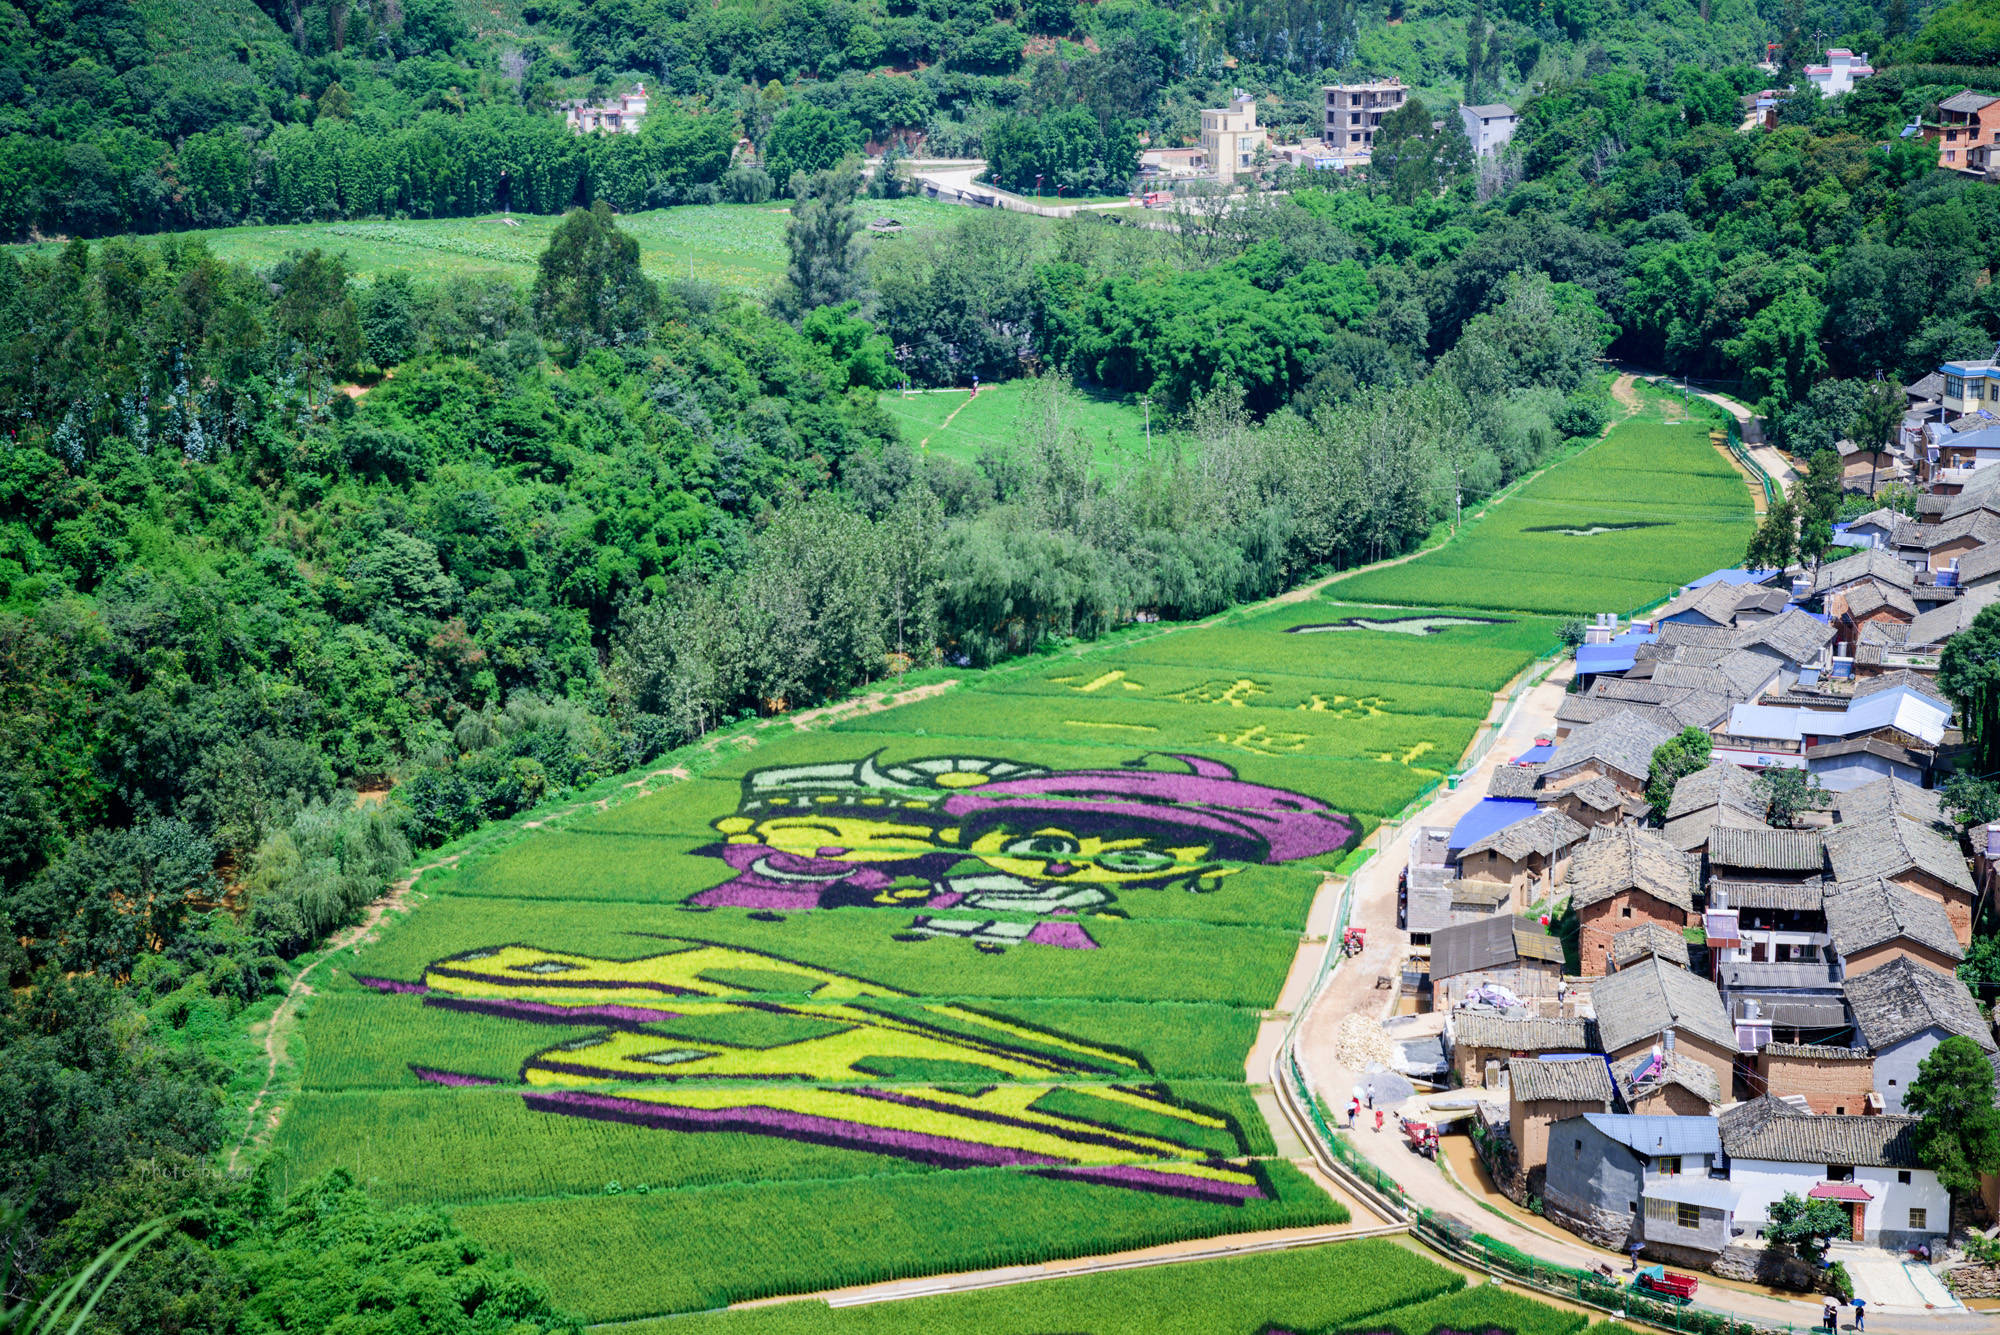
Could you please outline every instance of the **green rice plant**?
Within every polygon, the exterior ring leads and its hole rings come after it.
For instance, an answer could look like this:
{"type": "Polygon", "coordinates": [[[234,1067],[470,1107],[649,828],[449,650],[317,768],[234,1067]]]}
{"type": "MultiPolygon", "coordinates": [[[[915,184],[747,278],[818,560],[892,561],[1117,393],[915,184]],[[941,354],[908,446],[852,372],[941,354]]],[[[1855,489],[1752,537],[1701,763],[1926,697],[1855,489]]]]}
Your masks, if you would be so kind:
{"type": "MultiPolygon", "coordinates": [[[[896,941],[914,916],[908,910],[864,909],[786,915],[781,937],[769,920],[735,908],[699,912],[642,905],[500,899],[457,895],[441,897],[395,924],[346,963],[353,973],[414,982],[431,963],[479,945],[510,939],[601,958],[637,958],[670,950],[672,939],[689,937],[763,950],[782,943],[787,958],[860,976],[915,996],[1203,1002],[1257,1008],[1276,998],[1297,947],[1297,931],[1173,921],[1090,919],[1089,930],[1099,949],[1065,950],[1022,946],[998,955],[981,951],[970,941],[939,939],[896,941]],[[1189,958],[1204,961],[1201,969],[1187,968],[1189,958]]],[[[331,986],[354,987],[345,974],[336,974],[331,986]]]]}
{"type": "Polygon", "coordinates": [[[460,1205],[453,1221],[474,1238],[511,1256],[548,1286],[553,1301],[605,1321],[711,1308],[758,1297],[1108,1252],[1218,1234],[1346,1222],[1349,1215],[1290,1164],[1277,1159],[1260,1165],[1273,1195],[1236,1206],[1181,1200],[998,1169],[700,1188],[673,1192],[460,1205]],[[674,1239],[670,1265],[632,1265],[630,1258],[657,1255],[666,1238],[674,1239]]]}
{"type": "Polygon", "coordinates": [[[1441,1331],[1503,1331],[1510,1335],[1578,1335],[1589,1323],[1589,1316],[1557,1308],[1512,1289],[1489,1283],[1467,1288],[1426,1301],[1353,1320],[1328,1328],[1330,1334],[1335,1331],[1390,1335],[1436,1335],[1441,1331]]]}
{"type": "Polygon", "coordinates": [[[1042,1335],[1053,1330],[1086,1335],[1260,1335],[1269,1330],[1315,1331],[1449,1292],[1463,1284],[1461,1277],[1392,1242],[1367,1240],[1200,1262],[1186,1262],[932,1297],[840,1308],[804,1301],[636,1324],[625,1335],[672,1335],[692,1329],[696,1335],[924,1335],[939,1331],[977,1331],[984,1335],[1042,1335]]]}
{"type": "Polygon", "coordinates": [[[1750,506],[1739,476],[1708,440],[1707,427],[1636,420],[1618,426],[1604,442],[1553,467],[1474,521],[1452,542],[1407,563],[1353,576],[1331,587],[1341,597],[1543,612],[1629,612],[1671,594],[1679,585],[1710,570],[1737,563],[1749,536],[1750,506]]]}

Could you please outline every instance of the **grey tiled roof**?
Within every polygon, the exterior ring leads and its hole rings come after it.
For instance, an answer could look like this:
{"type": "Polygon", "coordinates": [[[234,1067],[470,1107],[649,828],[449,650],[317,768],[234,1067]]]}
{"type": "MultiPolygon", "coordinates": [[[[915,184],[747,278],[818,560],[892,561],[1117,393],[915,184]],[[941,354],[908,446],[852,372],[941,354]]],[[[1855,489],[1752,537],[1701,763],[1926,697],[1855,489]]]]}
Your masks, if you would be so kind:
{"type": "Polygon", "coordinates": [[[1989,575],[2000,569],[2000,543],[1991,542],[1960,557],[1959,564],[1960,584],[1989,575]]]}
{"type": "Polygon", "coordinates": [[[1668,1062],[1664,1070],[1650,1074],[1642,1084],[1634,1080],[1638,1070],[1652,1060],[1649,1053],[1642,1053],[1614,1064],[1618,1092],[1629,1106],[1634,1100],[1666,1086],[1678,1085],[1701,1097],[1711,1108],[1722,1102],[1719,1080],[1712,1069],[1704,1063],[1681,1058],[1668,1062]]]}
{"type": "Polygon", "coordinates": [[[1857,823],[1842,822],[1826,832],[1825,843],[1834,879],[1841,883],[1870,880],[1882,876],[1893,876],[1914,867],[1968,894],[1975,893],[1970,872],[1955,840],[1949,839],[1934,827],[1907,816],[1882,816],[1857,823]]]}
{"type": "Polygon", "coordinates": [[[1954,959],[1963,959],[1964,949],[1958,941],[1944,907],[1935,900],[1880,879],[1873,884],[1843,886],[1825,901],[1826,927],[1837,952],[1843,957],[1903,937],[1954,959]]]}
{"type": "MultiPolygon", "coordinates": [[[[1947,707],[1951,707],[1951,702],[1929,677],[1906,669],[1899,669],[1856,681],[1852,698],[1861,699],[1889,689],[1906,688],[1947,707]]],[[[1950,606],[1963,606],[1962,602],[1950,606]]]]}
{"type": "Polygon", "coordinates": [[[1763,881],[1711,876],[1708,886],[1712,908],[1719,897],[1730,908],[1779,909],[1812,912],[1820,910],[1827,891],[1823,878],[1813,878],[1803,881],[1763,881]]]}
{"type": "Polygon", "coordinates": [[[1623,790],[1606,778],[1596,776],[1582,783],[1569,786],[1560,793],[1560,797],[1573,797],[1593,811],[1604,812],[1622,808],[1628,805],[1628,800],[1623,790]]]}
{"type": "MultiPolygon", "coordinates": [[[[1734,647],[1746,649],[1764,645],[1790,663],[1810,663],[1834,637],[1833,628],[1805,612],[1794,609],[1775,617],[1749,625],[1736,632],[1734,647]]],[[[1888,558],[1908,574],[1908,568],[1888,558]]]]}
{"type": "MultiPolygon", "coordinates": [[[[1731,679],[1715,667],[1698,666],[1677,662],[1661,662],[1655,668],[1651,679],[1658,687],[1692,691],[1712,695],[1725,696],[1736,692],[1731,679]]],[[[1668,702],[1664,697],[1660,702],[1664,707],[1668,702]]]]}
{"type": "Polygon", "coordinates": [[[1970,113],[1979,111],[1999,99],[1986,94],[1965,90],[1938,101],[1938,110],[1943,111],[1970,113]]]}
{"type": "Polygon", "coordinates": [[[1796,1044],[1772,1042],[1764,1045],[1760,1050],[1761,1054],[1782,1057],[1830,1060],[1873,1061],[1873,1054],[1866,1049],[1832,1045],[1796,1044]]]}
{"type": "Polygon", "coordinates": [[[1834,795],[1834,810],[1842,824],[1858,824],[1890,815],[1906,816],[1934,825],[1948,825],[1941,808],[1941,794],[1892,777],[1884,777],[1834,795]]]}
{"type": "Polygon", "coordinates": [[[1705,768],[1684,776],[1677,782],[1666,815],[1671,820],[1708,807],[1727,806],[1755,816],[1760,824],[1768,808],[1768,795],[1754,772],[1747,768],[1723,761],[1715,761],[1705,768]]]}
{"type": "Polygon", "coordinates": [[[1964,982],[1903,956],[1889,963],[1845,980],[1845,992],[1862,1039],[1877,1054],[1935,1025],[1972,1040],[1989,1053],[1997,1046],[1964,982]]]}
{"type": "Polygon", "coordinates": [[[1558,810],[1544,808],[1529,816],[1479,839],[1464,849],[1461,856],[1466,857],[1491,849],[1515,862],[1537,853],[1546,858],[1584,839],[1589,834],[1585,828],[1558,810]]]}
{"type": "Polygon", "coordinates": [[[1735,1030],[1714,984],[1654,957],[1601,978],[1592,985],[1592,996],[1601,1043],[1607,1053],[1656,1036],[1671,1026],[1734,1051],[1736,1044],[1735,1030]]]}
{"type": "Polygon", "coordinates": [[[1877,580],[1871,580],[1854,586],[1835,596],[1845,599],[1849,616],[1859,619],[1885,608],[1911,618],[1915,617],[1918,609],[1913,598],[1903,590],[1889,586],[1877,580]]]}
{"type": "Polygon", "coordinates": [[[1971,537],[1984,544],[2000,539],[2000,517],[1981,509],[1957,516],[1932,525],[1908,525],[1898,533],[1899,544],[1928,551],[1955,541],[1971,537]]]}
{"type": "Polygon", "coordinates": [[[1653,751],[1673,734],[1673,730],[1639,715],[1627,705],[1577,729],[1557,744],[1547,772],[1553,773],[1594,760],[1641,780],[1648,774],[1653,751]]]}
{"type": "Polygon", "coordinates": [[[1682,935],[1651,922],[1614,934],[1610,949],[1610,959],[1617,968],[1624,968],[1648,955],[1655,955],[1685,969],[1689,963],[1688,944],[1682,935]]]}
{"type": "MultiPolygon", "coordinates": [[[[1919,613],[1909,623],[1899,643],[1911,647],[1942,644],[1969,626],[1981,608],[1963,597],[1919,613]]],[[[1962,562],[1961,577],[1967,577],[1962,562]]],[[[1983,548],[1979,551],[1999,550],[1983,548]]]]}
{"type": "Polygon", "coordinates": [[[1614,714],[1630,713],[1656,725],[1669,735],[1682,726],[1672,713],[1660,706],[1585,695],[1566,695],[1556,711],[1556,720],[1576,731],[1614,714]]]}
{"type": "Polygon", "coordinates": [[[1801,1164],[1900,1167],[1919,1167],[1914,1135],[1918,1118],[1880,1115],[1811,1115],[1775,1098],[1763,1097],[1723,1111],[1717,1118],[1724,1151],[1730,1158],[1801,1164]]]}
{"type": "Polygon", "coordinates": [[[1818,872],[1824,865],[1822,838],[1818,830],[1723,828],[1715,831],[1708,844],[1709,862],[1714,865],[1769,871],[1818,872]]]}
{"type": "Polygon", "coordinates": [[[1877,579],[1893,587],[1907,591],[1915,585],[1915,576],[1910,566],[1888,551],[1878,548],[1869,548],[1821,566],[1815,575],[1812,589],[1815,594],[1824,594],[1845,585],[1869,578],[1877,579]]]}
{"type": "Polygon", "coordinates": [[[1520,765],[1504,764],[1495,767],[1490,780],[1487,794],[1488,798],[1533,798],[1536,794],[1536,785],[1542,768],[1540,764],[1520,765]]]}
{"type": "MultiPolygon", "coordinates": [[[[1934,371],[1903,387],[1906,393],[1921,398],[1940,398],[1944,387],[1944,380],[1941,373],[1934,371]]],[[[1884,513],[1895,513],[1888,511],[1877,511],[1869,514],[1884,513]]]]}
{"type": "Polygon", "coordinates": [[[1458,1011],[1451,1016],[1456,1045],[1514,1051],[1578,1051],[1584,1049],[1588,1041],[1587,1025],[1584,1019],[1508,1018],[1490,1012],[1458,1011]]]}
{"type": "Polygon", "coordinates": [[[1756,828],[1764,826],[1761,818],[1726,806],[1701,808],[1686,815],[1670,820],[1658,832],[1677,850],[1696,857],[1705,847],[1714,830],[1721,827],[1756,828]]]}
{"type": "Polygon", "coordinates": [[[1614,1096],[1612,1083],[1603,1058],[1593,1056],[1568,1060],[1514,1059],[1508,1066],[1511,1098],[1523,1102],[1554,1101],[1579,1102],[1597,1102],[1607,1107],[1614,1096]]]}
{"type": "Polygon", "coordinates": [[[1547,933],[1539,924],[1505,914],[1440,929],[1432,934],[1430,974],[1434,980],[1499,968],[1511,968],[1521,961],[1563,961],[1562,942],[1547,933]]]}
{"type": "Polygon", "coordinates": [[[1572,897],[1573,908],[1581,909],[1635,888],[1686,911],[1693,911],[1696,870],[1690,859],[1664,840],[1658,833],[1626,827],[1598,829],[1573,855],[1564,885],[1572,897]]]}

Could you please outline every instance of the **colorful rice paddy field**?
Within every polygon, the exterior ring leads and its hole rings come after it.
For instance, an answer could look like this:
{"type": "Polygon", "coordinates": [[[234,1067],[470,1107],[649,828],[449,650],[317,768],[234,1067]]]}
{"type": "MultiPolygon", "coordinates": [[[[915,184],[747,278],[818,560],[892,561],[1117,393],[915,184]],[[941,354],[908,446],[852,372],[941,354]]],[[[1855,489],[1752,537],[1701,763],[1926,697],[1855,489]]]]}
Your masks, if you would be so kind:
{"type": "Polygon", "coordinates": [[[1447,544],[1414,560],[1337,581],[1328,591],[1342,600],[1466,606],[1554,614],[1628,613],[1661,600],[1690,578],[1739,563],[1750,534],[1751,506],[1740,477],[1709,441],[1706,422],[1667,424],[1649,412],[1615,427],[1603,441],[1530,481],[1447,544]]]}
{"type": "Polygon", "coordinates": [[[1315,892],[1371,827],[1454,764],[1502,687],[1555,639],[1550,619],[1343,606],[1312,599],[1016,665],[908,705],[808,732],[774,728],[658,794],[536,831],[420,883],[428,900],[356,955],[343,955],[302,1022],[299,1089],[277,1135],[290,1174],[347,1166],[388,1200],[442,1203],[473,1236],[515,1256],[567,1306],[599,1321],[665,1315],[767,1296],[1344,1219],[1347,1212],[1277,1150],[1244,1077],[1260,1014],[1278,998],[1315,892]]]}

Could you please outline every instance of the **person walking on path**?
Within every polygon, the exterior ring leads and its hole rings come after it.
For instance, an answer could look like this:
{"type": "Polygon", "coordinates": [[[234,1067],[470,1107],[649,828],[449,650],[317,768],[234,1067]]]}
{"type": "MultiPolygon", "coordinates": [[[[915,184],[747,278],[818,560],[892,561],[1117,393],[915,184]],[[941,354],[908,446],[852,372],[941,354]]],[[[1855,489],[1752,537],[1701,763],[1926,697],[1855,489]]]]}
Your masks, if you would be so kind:
{"type": "Polygon", "coordinates": [[[1375,1085],[1371,1080],[1366,1087],[1366,1093],[1367,1107],[1373,1110],[1375,1102],[1375,1085]]]}
{"type": "Polygon", "coordinates": [[[1361,1106],[1361,1101],[1357,1098],[1350,1101],[1348,1112],[1348,1127],[1350,1131],[1354,1130],[1361,1106]]]}
{"type": "Polygon", "coordinates": [[[1853,1330],[1860,1332],[1865,1330],[1865,1300],[1857,1296],[1851,1301],[1854,1313],[1853,1330]]]}

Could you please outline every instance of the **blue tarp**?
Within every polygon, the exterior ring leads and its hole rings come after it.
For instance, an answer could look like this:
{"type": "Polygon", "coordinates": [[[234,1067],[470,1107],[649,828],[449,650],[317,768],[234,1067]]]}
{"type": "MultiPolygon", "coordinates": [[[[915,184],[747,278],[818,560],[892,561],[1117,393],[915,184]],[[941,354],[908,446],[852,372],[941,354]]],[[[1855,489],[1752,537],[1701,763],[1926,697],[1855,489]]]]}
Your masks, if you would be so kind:
{"type": "Polygon", "coordinates": [[[1464,814],[1453,828],[1448,845],[1449,850],[1463,849],[1497,831],[1536,814],[1537,804],[1531,799],[1504,799],[1486,798],[1477,803],[1464,814]]]}
{"type": "Polygon", "coordinates": [[[1748,570],[1739,568],[1715,571],[1682,587],[1684,591],[1697,590],[1719,582],[1734,585],[1751,585],[1764,583],[1779,572],[1772,570],[1748,570]]]}
{"type": "Polygon", "coordinates": [[[1530,748],[1516,757],[1514,763],[1520,765],[1546,763],[1552,756],[1555,749],[1553,744],[1544,743],[1530,748]]]}
{"type": "Polygon", "coordinates": [[[1637,642],[1625,644],[1581,645],[1576,649],[1577,674],[1592,674],[1629,671],[1635,666],[1637,642]]]}

